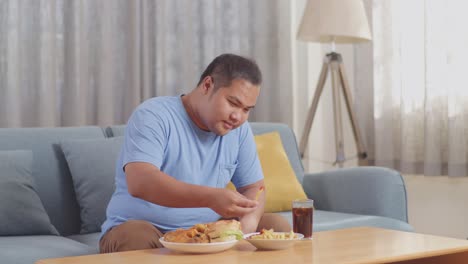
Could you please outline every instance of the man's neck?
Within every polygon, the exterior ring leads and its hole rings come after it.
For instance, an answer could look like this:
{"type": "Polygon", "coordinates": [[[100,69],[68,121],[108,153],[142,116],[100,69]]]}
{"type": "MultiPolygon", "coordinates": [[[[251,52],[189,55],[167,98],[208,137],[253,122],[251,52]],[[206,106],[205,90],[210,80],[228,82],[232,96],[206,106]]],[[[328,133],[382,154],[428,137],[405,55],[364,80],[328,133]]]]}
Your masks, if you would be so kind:
{"type": "Polygon", "coordinates": [[[189,94],[182,96],[181,100],[182,100],[183,105],[189,117],[196,126],[201,129],[205,131],[210,131],[202,123],[198,113],[195,110],[193,106],[193,101],[195,94],[192,93],[194,92],[189,93],[189,94]]]}

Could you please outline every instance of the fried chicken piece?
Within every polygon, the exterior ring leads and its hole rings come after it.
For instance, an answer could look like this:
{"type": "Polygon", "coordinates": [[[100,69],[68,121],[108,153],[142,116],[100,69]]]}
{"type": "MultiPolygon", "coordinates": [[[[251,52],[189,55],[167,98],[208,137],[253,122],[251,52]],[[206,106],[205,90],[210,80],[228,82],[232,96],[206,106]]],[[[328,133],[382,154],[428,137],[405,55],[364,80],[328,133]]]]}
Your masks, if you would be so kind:
{"type": "Polygon", "coordinates": [[[197,229],[192,228],[187,230],[185,229],[178,229],[174,231],[170,231],[164,235],[164,240],[169,242],[184,243],[209,243],[210,241],[209,237],[206,234],[198,232],[197,229]]]}
{"type": "Polygon", "coordinates": [[[240,240],[243,236],[239,222],[235,220],[221,220],[205,224],[197,224],[192,227],[188,229],[178,229],[174,231],[167,232],[164,236],[164,240],[169,242],[184,243],[206,243],[221,242],[235,240],[240,240]]]}

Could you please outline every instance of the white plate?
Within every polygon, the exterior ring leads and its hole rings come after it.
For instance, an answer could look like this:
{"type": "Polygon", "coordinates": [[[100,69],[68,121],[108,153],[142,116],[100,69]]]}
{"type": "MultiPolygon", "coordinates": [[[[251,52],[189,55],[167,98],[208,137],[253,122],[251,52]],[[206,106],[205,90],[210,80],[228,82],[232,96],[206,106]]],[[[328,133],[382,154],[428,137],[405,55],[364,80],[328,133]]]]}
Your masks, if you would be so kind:
{"type": "Polygon", "coordinates": [[[158,240],[163,244],[163,246],[169,249],[181,252],[188,253],[212,253],[224,251],[234,246],[239,240],[228,241],[224,242],[204,243],[183,243],[169,242],[164,240],[164,237],[162,237],[158,240]]]}
{"type": "MultiPolygon", "coordinates": [[[[304,237],[304,235],[299,233],[295,233],[297,237],[298,238],[292,239],[249,239],[250,236],[257,235],[260,233],[258,232],[254,233],[252,233],[244,235],[244,239],[256,247],[256,248],[264,250],[276,250],[285,249],[295,245],[293,244],[300,240],[304,237]]],[[[290,233],[288,232],[283,232],[288,234],[290,233]]],[[[276,233],[280,233],[282,232],[278,232],[276,233]]]]}

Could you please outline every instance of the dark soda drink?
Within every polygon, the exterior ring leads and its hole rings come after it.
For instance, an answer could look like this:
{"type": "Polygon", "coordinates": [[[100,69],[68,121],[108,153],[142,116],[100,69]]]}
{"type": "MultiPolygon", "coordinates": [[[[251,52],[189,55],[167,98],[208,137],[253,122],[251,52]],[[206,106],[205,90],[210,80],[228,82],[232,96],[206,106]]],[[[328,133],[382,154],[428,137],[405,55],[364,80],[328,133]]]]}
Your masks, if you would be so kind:
{"type": "Polygon", "coordinates": [[[304,235],[304,238],[311,238],[312,236],[313,213],[313,208],[294,208],[292,209],[293,219],[293,231],[296,233],[300,233],[304,235]]]}

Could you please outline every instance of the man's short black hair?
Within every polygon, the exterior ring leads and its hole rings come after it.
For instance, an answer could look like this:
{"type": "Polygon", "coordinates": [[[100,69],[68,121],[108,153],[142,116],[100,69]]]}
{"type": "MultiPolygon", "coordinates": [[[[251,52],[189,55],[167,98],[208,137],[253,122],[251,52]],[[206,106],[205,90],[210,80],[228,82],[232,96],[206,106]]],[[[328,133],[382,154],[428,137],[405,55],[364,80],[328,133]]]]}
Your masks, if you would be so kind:
{"type": "Polygon", "coordinates": [[[229,86],[233,80],[238,79],[243,79],[247,81],[256,86],[261,85],[262,79],[262,75],[260,70],[258,66],[254,60],[237,55],[233,54],[222,54],[217,57],[210,63],[201,76],[197,86],[200,85],[205,77],[210,76],[213,78],[214,84],[216,89],[223,87],[229,86]]]}

